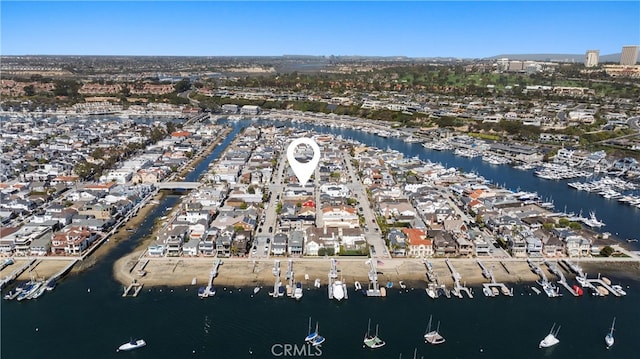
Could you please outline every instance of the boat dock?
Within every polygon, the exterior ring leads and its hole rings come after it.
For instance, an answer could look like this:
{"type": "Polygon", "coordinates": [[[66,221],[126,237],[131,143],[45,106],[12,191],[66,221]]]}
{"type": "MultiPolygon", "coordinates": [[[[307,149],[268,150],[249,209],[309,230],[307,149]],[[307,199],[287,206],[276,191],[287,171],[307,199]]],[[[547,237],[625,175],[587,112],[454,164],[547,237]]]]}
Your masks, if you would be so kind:
{"type": "Polygon", "coordinates": [[[127,287],[124,290],[122,297],[126,297],[129,296],[133,297],[137,297],[143,286],[143,284],[136,281],[138,280],[134,279],[133,279],[132,283],[127,287]],[[133,292],[130,291],[133,289],[133,292]]]}
{"type": "Polygon", "coordinates": [[[570,292],[573,296],[579,296],[579,294],[570,286],[568,284],[564,275],[558,266],[545,259],[544,264],[549,268],[550,272],[557,276],[560,279],[556,282],[558,283],[565,287],[566,290],[570,292]]]}
{"type": "Polygon", "coordinates": [[[146,271],[145,269],[148,263],[149,263],[149,259],[147,259],[140,263],[140,264],[138,267],[137,272],[138,276],[140,276],[141,277],[146,275],[146,271]]]}
{"type": "Polygon", "coordinates": [[[373,258],[370,258],[367,262],[370,267],[368,274],[369,280],[369,284],[368,288],[365,292],[366,296],[373,297],[386,297],[386,290],[383,286],[381,289],[377,280],[377,272],[376,265],[373,258]]]}
{"type": "Polygon", "coordinates": [[[561,262],[563,264],[576,274],[576,279],[583,287],[591,289],[596,295],[601,296],[607,295],[597,288],[596,284],[602,287],[615,296],[619,297],[623,295],[618,291],[614,289],[608,284],[600,278],[598,274],[598,278],[592,279],[587,278],[587,275],[583,271],[581,267],[565,259],[562,259],[561,262]]]}
{"type": "MultiPolygon", "coordinates": [[[[616,290],[612,288],[610,284],[606,282],[601,278],[600,274],[598,274],[598,277],[593,279],[589,279],[585,277],[586,282],[595,287],[594,283],[595,284],[597,284],[604,288],[610,293],[617,297],[619,297],[623,295],[616,290]]],[[[597,292],[606,295],[599,290],[598,291],[596,287],[597,292]]]]}
{"type": "Polygon", "coordinates": [[[513,296],[513,289],[509,290],[507,286],[503,283],[499,283],[496,281],[492,271],[485,266],[480,260],[477,260],[478,265],[481,267],[483,276],[491,281],[488,283],[482,283],[483,289],[486,288],[485,293],[491,293],[490,297],[496,295],[493,288],[497,288],[503,295],[508,296],[513,296]]]}
{"type": "Polygon", "coordinates": [[[462,298],[462,292],[465,292],[469,298],[473,298],[471,290],[467,287],[460,284],[461,276],[455,269],[447,257],[445,261],[451,272],[454,280],[454,287],[452,292],[456,297],[462,298]]]}
{"type": "Polygon", "coordinates": [[[571,271],[575,273],[577,277],[585,278],[586,276],[583,272],[581,267],[565,259],[561,259],[560,263],[561,263],[567,266],[571,271]]]}
{"type": "Polygon", "coordinates": [[[423,259],[423,263],[424,263],[427,270],[426,274],[429,282],[436,283],[436,284],[439,282],[437,274],[433,271],[433,267],[431,263],[425,259],[423,259]]]}
{"type": "Polygon", "coordinates": [[[540,267],[528,258],[527,257],[527,262],[532,271],[538,275],[539,277],[540,275],[540,281],[543,282],[548,282],[546,276],[540,267]]]}
{"type": "Polygon", "coordinates": [[[331,257],[331,266],[330,270],[328,274],[328,296],[329,300],[334,298],[333,293],[333,286],[334,282],[338,276],[337,271],[337,264],[335,259],[331,257]]]}
{"type": "Polygon", "coordinates": [[[214,296],[216,292],[213,283],[214,280],[217,276],[219,268],[223,263],[221,259],[218,259],[218,260],[214,262],[212,270],[210,271],[210,275],[208,281],[207,286],[202,289],[201,287],[199,290],[199,296],[202,298],[211,297],[209,296],[214,296]]]}
{"type": "Polygon", "coordinates": [[[288,262],[288,267],[285,278],[287,280],[286,291],[287,296],[292,297],[293,297],[293,293],[295,286],[294,281],[293,262],[290,258],[288,262]]]}
{"type": "Polygon", "coordinates": [[[19,276],[28,269],[32,267],[32,265],[37,265],[40,261],[34,258],[29,260],[22,266],[18,268],[12,272],[6,277],[1,280],[0,283],[0,289],[4,288],[4,286],[8,284],[19,276]]]}
{"type": "Polygon", "coordinates": [[[281,275],[280,267],[280,263],[279,259],[274,261],[274,266],[272,270],[272,272],[275,277],[274,287],[273,290],[272,295],[274,298],[278,297],[279,287],[281,286],[280,273],[281,275]]]}

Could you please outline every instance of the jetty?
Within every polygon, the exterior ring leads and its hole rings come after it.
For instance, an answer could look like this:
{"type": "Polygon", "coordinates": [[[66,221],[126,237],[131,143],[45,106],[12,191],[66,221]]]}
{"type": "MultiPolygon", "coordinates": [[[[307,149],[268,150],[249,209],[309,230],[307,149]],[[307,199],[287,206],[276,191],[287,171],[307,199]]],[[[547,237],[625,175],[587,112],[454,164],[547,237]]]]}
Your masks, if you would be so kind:
{"type": "Polygon", "coordinates": [[[451,292],[457,297],[462,298],[462,292],[465,292],[469,298],[473,298],[471,290],[467,287],[460,284],[461,276],[455,269],[452,263],[451,263],[448,258],[445,261],[451,272],[454,282],[454,287],[451,292]]]}
{"type": "Polygon", "coordinates": [[[566,290],[570,292],[573,296],[579,296],[578,292],[574,290],[571,286],[569,286],[564,275],[558,266],[545,259],[544,264],[548,267],[550,272],[557,276],[559,280],[556,282],[563,286],[564,286],[566,290]]]}
{"type": "Polygon", "coordinates": [[[133,279],[132,283],[127,287],[125,287],[122,297],[126,297],[129,296],[133,297],[137,297],[137,296],[143,287],[143,284],[136,281],[138,280],[134,279],[133,279]]]}
{"type": "Polygon", "coordinates": [[[483,292],[488,296],[496,296],[498,292],[499,292],[506,296],[513,296],[513,289],[509,290],[507,286],[503,283],[500,283],[496,281],[492,271],[485,266],[481,261],[477,259],[477,264],[481,267],[483,276],[491,281],[488,283],[482,283],[483,288],[483,292]],[[498,291],[494,290],[495,287],[498,291]]]}

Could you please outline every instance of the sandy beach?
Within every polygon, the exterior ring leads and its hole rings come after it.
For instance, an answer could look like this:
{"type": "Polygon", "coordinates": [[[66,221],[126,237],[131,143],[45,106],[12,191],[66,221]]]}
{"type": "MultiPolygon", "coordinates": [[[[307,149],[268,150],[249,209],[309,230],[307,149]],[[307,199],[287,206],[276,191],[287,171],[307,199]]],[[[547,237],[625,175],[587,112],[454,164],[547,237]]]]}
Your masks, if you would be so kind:
{"type": "MultiPolygon", "coordinates": [[[[134,278],[146,286],[189,286],[194,278],[199,286],[206,282],[217,258],[139,258],[143,252],[139,251],[117,261],[114,267],[116,279],[124,285],[129,285],[134,278]],[[138,269],[147,260],[144,277],[139,274],[138,269]]],[[[276,277],[272,274],[275,259],[254,261],[242,258],[224,258],[213,284],[233,287],[256,286],[272,286],[276,277]]],[[[389,281],[396,283],[401,280],[411,286],[425,288],[427,282],[426,265],[419,259],[384,259],[377,267],[379,282],[383,284],[389,281]]],[[[486,259],[482,263],[494,273],[495,278],[498,282],[513,283],[534,282],[538,277],[530,269],[526,261],[512,259],[501,261],[486,259]]],[[[293,269],[296,281],[311,285],[316,278],[320,279],[322,284],[326,284],[330,267],[330,258],[293,258],[293,269]],[[306,274],[310,280],[304,280],[306,274]]],[[[369,266],[366,262],[367,258],[338,258],[339,277],[349,285],[359,280],[362,284],[368,283],[369,266]]],[[[584,268],[589,268],[589,273],[601,272],[619,277],[624,274],[630,278],[637,278],[640,273],[640,264],[636,262],[607,262],[604,260],[596,262],[581,262],[584,268]],[[594,272],[590,269],[601,269],[594,272]]],[[[478,286],[488,280],[483,277],[481,269],[475,259],[451,259],[451,263],[461,275],[463,284],[478,286]]],[[[441,282],[450,287],[453,283],[452,275],[444,259],[437,258],[430,261],[441,282]]],[[[288,259],[280,258],[281,281],[287,269],[288,259]]],[[[543,264],[539,265],[550,279],[555,278],[543,264]]]]}

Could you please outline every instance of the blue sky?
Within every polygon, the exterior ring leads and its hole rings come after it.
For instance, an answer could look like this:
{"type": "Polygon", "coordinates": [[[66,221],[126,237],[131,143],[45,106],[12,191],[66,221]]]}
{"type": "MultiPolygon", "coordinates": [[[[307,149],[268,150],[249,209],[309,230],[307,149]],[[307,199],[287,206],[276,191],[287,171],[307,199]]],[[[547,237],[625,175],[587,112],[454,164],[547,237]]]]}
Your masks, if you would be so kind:
{"type": "Polygon", "coordinates": [[[599,49],[601,55],[620,52],[622,46],[640,44],[640,1],[611,2],[473,1],[469,2],[457,1],[440,2],[428,1],[395,2],[367,1],[343,2],[287,1],[283,2],[261,1],[257,2],[189,1],[185,2],[157,1],[93,1],[61,2],[9,1],[1,0],[0,5],[1,55],[49,54],[72,55],[177,55],[192,56],[271,55],[295,54],[306,55],[362,55],[426,57],[437,56],[470,57],[486,57],[500,54],[531,53],[583,53],[588,49],[599,49]]]}

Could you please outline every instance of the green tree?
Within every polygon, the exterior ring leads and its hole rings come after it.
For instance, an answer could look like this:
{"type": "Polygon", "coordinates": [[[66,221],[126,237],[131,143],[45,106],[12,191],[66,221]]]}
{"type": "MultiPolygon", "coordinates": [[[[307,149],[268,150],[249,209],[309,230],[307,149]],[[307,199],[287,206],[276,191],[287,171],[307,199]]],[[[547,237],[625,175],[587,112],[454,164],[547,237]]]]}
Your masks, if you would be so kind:
{"type": "Polygon", "coordinates": [[[177,93],[181,93],[187,91],[191,88],[190,80],[187,78],[183,78],[183,79],[179,81],[174,85],[174,89],[175,89],[177,93]]]}
{"type": "Polygon", "coordinates": [[[600,251],[600,253],[602,256],[609,257],[613,254],[615,250],[610,246],[604,246],[600,251]]]}
{"type": "Polygon", "coordinates": [[[35,94],[35,87],[32,85],[26,85],[28,86],[24,86],[23,90],[24,90],[26,96],[34,96],[35,94]]]}

